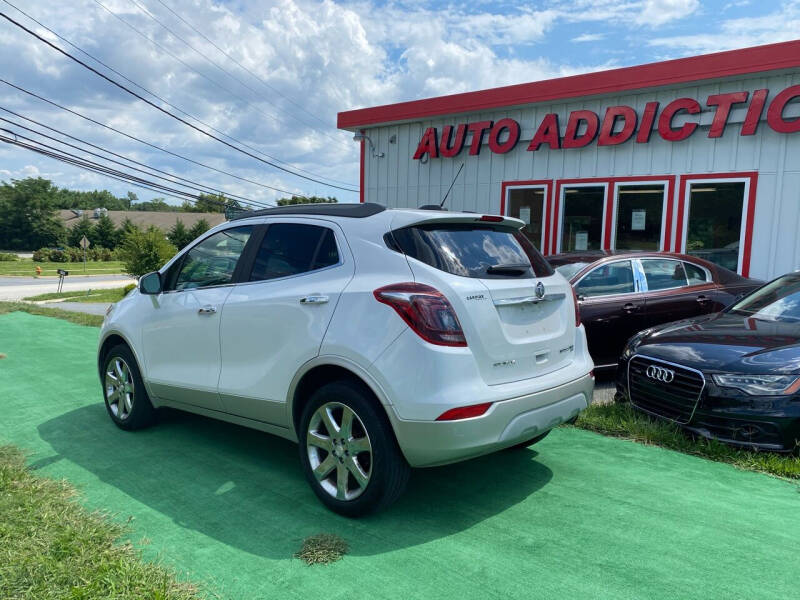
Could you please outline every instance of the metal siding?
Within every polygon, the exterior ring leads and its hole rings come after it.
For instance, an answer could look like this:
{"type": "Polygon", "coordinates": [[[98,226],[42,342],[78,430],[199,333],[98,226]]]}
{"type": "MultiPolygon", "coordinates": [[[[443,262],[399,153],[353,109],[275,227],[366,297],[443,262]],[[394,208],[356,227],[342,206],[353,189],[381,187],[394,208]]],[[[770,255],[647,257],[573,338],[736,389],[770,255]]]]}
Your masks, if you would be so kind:
{"type": "MultiPolygon", "coordinates": [[[[800,134],[776,134],[766,124],[766,106],[756,135],[743,137],[738,134],[747,108],[734,108],[722,137],[710,140],[707,136],[714,110],[702,104],[710,94],[769,88],[771,92],[767,105],[776,92],[800,82],[800,71],[770,75],[758,75],[702,84],[691,84],[604,97],[453,116],[370,129],[366,131],[376,144],[376,151],[387,153],[384,158],[373,157],[368,145],[365,160],[365,200],[398,207],[411,207],[440,202],[462,162],[464,167],[449,196],[448,208],[495,214],[500,210],[502,181],[633,176],[699,174],[755,171],[759,173],[750,271],[752,276],[766,279],[800,266],[800,237],[796,233],[800,227],[800,134]],[[616,146],[598,147],[596,141],[582,149],[552,150],[546,146],[529,153],[527,147],[543,117],[550,112],[558,114],[562,137],[571,110],[585,109],[594,110],[602,121],[607,106],[632,105],[640,116],[647,101],[659,101],[661,110],[671,101],[682,97],[696,98],[703,106],[702,114],[691,117],[700,121],[700,127],[689,139],[681,142],[667,142],[659,137],[655,126],[648,144],[639,144],[633,139],[616,146]],[[514,118],[521,124],[521,138],[515,149],[504,155],[493,154],[488,147],[488,132],[478,156],[469,156],[470,135],[466,139],[463,151],[455,158],[430,159],[425,163],[413,160],[412,156],[425,129],[433,125],[441,136],[442,126],[485,120],[496,121],[504,117],[514,118]],[[387,143],[391,134],[397,135],[397,144],[387,143]]],[[[785,110],[788,118],[800,115],[800,102],[795,102],[785,110]]],[[[677,116],[674,125],[679,127],[686,117],[677,116]]]]}

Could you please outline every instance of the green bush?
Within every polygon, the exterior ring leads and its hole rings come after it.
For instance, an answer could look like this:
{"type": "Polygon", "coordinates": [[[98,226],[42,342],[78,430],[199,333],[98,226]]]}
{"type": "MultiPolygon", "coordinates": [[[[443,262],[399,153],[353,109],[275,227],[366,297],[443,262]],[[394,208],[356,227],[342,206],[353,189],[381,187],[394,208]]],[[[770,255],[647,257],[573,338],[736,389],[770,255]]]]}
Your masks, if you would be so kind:
{"type": "Polygon", "coordinates": [[[12,262],[20,260],[18,256],[16,254],[10,253],[0,252],[0,262],[12,262]]]}
{"type": "Polygon", "coordinates": [[[68,252],[64,250],[54,249],[50,249],[48,255],[48,260],[52,262],[69,262],[70,257],[68,252]]]}
{"type": "Polygon", "coordinates": [[[49,248],[41,248],[41,249],[34,251],[32,258],[34,262],[44,262],[48,261],[49,253],[49,248]]]}
{"type": "Polygon", "coordinates": [[[167,241],[163,232],[153,226],[145,231],[133,231],[127,234],[119,250],[119,257],[122,262],[125,272],[135,277],[139,277],[147,273],[158,269],[166,263],[176,252],[176,248],[167,241]]]}

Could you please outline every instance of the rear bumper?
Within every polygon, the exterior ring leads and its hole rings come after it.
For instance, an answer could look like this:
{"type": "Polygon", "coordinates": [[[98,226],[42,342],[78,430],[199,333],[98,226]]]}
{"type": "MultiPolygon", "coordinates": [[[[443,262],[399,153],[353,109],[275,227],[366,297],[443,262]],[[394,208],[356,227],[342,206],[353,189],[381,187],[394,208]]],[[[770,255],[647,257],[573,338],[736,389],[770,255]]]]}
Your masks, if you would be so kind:
{"type": "Polygon", "coordinates": [[[414,467],[435,466],[454,462],[490,453],[530,439],[578,415],[591,401],[595,378],[589,373],[580,378],[559,386],[536,393],[495,402],[487,413],[479,417],[455,421],[421,421],[401,419],[390,410],[390,417],[400,447],[410,465],[414,467]]]}

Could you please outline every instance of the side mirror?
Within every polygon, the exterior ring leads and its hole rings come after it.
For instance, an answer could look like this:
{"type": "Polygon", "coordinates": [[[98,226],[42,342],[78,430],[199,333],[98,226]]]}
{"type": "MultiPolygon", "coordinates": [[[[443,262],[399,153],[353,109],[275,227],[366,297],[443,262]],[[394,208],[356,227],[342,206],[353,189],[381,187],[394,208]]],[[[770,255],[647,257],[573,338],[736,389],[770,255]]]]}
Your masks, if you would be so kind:
{"type": "Polygon", "coordinates": [[[139,281],[139,289],[140,293],[150,295],[156,295],[162,293],[162,287],[160,273],[156,271],[148,273],[142,276],[139,281]]]}

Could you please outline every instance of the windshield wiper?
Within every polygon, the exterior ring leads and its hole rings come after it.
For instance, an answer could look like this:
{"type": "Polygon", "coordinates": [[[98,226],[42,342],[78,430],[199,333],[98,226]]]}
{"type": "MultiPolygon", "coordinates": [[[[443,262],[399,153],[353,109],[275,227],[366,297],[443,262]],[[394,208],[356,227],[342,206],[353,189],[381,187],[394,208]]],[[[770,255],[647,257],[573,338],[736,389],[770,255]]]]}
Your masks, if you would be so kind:
{"type": "Polygon", "coordinates": [[[531,269],[531,265],[528,263],[508,263],[506,264],[501,264],[489,266],[486,270],[486,274],[497,274],[520,275],[524,274],[531,269]]]}

